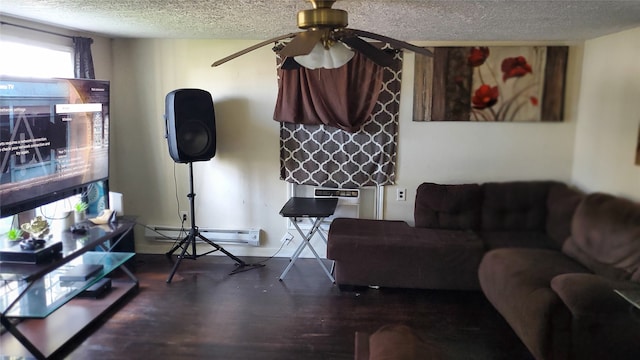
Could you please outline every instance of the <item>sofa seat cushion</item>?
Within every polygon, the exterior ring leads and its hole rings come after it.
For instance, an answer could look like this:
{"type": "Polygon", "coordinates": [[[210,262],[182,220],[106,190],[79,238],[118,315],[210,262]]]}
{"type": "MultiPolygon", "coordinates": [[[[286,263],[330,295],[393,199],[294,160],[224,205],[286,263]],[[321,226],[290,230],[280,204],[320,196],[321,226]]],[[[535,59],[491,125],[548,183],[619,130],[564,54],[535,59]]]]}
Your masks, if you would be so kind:
{"type": "Polygon", "coordinates": [[[513,182],[489,183],[483,184],[482,221],[481,230],[492,231],[545,231],[547,206],[547,197],[550,186],[557,183],[548,181],[515,181],[513,182]]]}
{"type": "Polygon", "coordinates": [[[520,248],[532,248],[551,249],[558,250],[558,244],[546,234],[542,232],[530,231],[526,232],[518,231],[482,231],[480,235],[487,250],[502,248],[511,248],[515,247],[520,248]]]}
{"type": "Polygon", "coordinates": [[[335,260],[335,280],[340,285],[352,285],[409,288],[450,289],[480,289],[477,277],[477,268],[484,253],[484,248],[481,240],[474,232],[453,230],[412,228],[402,222],[381,220],[349,219],[335,219],[330,227],[328,239],[327,258],[335,260]]]}
{"type": "Polygon", "coordinates": [[[479,277],[482,290],[487,298],[510,325],[530,351],[537,358],[564,358],[568,351],[570,334],[570,314],[558,296],[551,288],[551,280],[557,275],[567,273],[588,273],[587,269],[558,251],[542,249],[503,248],[490,251],[485,254],[479,268],[479,277]]]}
{"type": "Polygon", "coordinates": [[[352,259],[355,254],[371,252],[384,252],[399,245],[409,240],[412,236],[412,229],[406,222],[402,221],[380,220],[345,218],[338,218],[333,220],[330,226],[328,234],[327,257],[334,260],[345,259],[352,259]]]}
{"type": "Polygon", "coordinates": [[[480,211],[482,199],[481,185],[473,184],[447,185],[431,183],[423,183],[418,187],[415,201],[414,214],[415,226],[422,228],[461,229],[465,230],[470,229],[478,229],[480,225],[480,211]]]}
{"type": "Polygon", "coordinates": [[[576,210],[572,223],[572,235],[563,248],[566,253],[582,263],[593,271],[601,275],[614,278],[629,278],[633,281],[640,282],[640,205],[629,200],[602,193],[593,193],[586,196],[576,210]],[[621,271],[628,275],[621,275],[621,271]]]}
{"type": "Polygon", "coordinates": [[[431,284],[427,288],[443,289],[476,290],[480,288],[477,274],[477,270],[485,252],[484,246],[481,239],[475,232],[455,230],[437,229],[415,228],[414,233],[417,246],[423,254],[420,269],[420,274],[425,284],[431,284]]]}

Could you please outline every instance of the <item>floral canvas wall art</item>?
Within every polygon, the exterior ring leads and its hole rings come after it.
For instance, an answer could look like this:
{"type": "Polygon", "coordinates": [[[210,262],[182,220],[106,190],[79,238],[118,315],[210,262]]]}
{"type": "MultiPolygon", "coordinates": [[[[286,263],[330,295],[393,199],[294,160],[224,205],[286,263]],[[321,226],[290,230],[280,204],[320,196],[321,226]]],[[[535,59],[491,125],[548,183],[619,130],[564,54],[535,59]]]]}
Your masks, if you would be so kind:
{"type": "Polygon", "coordinates": [[[433,59],[416,54],[414,92],[414,121],[462,121],[507,122],[563,121],[564,85],[568,47],[529,46],[525,47],[505,46],[481,47],[439,47],[433,49],[434,55],[433,59]]]}

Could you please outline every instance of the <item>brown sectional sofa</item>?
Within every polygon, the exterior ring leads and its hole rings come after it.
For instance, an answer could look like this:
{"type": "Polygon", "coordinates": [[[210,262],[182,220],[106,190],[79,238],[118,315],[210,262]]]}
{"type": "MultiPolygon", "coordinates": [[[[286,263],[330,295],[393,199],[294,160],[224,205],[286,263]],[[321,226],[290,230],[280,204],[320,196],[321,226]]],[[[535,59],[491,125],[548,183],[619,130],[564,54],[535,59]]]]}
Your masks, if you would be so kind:
{"type": "Polygon", "coordinates": [[[579,204],[572,218],[570,234],[563,243],[560,251],[544,249],[497,249],[486,254],[479,268],[479,277],[483,292],[494,306],[503,316],[537,359],[640,359],[640,313],[614,292],[614,289],[639,289],[640,271],[640,205],[627,200],[605,194],[595,193],[586,196],[579,204]]]}
{"type": "Polygon", "coordinates": [[[549,181],[532,181],[477,184],[445,185],[424,182],[417,189],[414,214],[415,226],[409,226],[405,221],[373,220],[340,218],[334,220],[329,230],[327,258],[335,260],[336,284],[343,286],[369,286],[467,290],[480,289],[477,270],[481,260],[487,250],[502,247],[558,248],[569,232],[570,217],[581,195],[563,184],[549,181]],[[555,210],[546,212],[551,203],[555,210]]]}
{"type": "Polygon", "coordinates": [[[586,195],[562,183],[551,181],[519,181],[497,183],[450,185],[422,183],[417,190],[413,227],[402,221],[335,218],[329,230],[327,257],[335,261],[335,279],[339,286],[376,286],[436,289],[481,290],[537,359],[640,359],[640,312],[615,293],[614,289],[640,288],[640,205],[618,197],[597,193],[586,195]]]}

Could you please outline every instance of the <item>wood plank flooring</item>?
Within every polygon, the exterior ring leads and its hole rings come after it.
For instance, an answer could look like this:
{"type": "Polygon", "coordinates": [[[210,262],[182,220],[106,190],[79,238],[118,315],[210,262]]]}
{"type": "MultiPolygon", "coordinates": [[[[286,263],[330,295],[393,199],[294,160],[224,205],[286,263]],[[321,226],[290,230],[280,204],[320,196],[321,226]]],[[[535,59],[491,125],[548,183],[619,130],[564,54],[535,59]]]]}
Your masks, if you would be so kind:
{"type": "MultiPolygon", "coordinates": [[[[288,263],[288,258],[274,258],[267,261],[265,267],[229,275],[235,268],[233,260],[224,256],[209,256],[183,260],[171,283],[167,285],[166,280],[171,270],[171,262],[163,255],[138,255],[135,262],[136,274],[140,281],[140,292],[115,312],[69,353],[68,359],[302,359],[353,359],[355,331],[373,332],[382,325],[393,323],[407,324],[419,330],[451,359],[532,359],[530,354],[506,323],[485,299],[481,292],[384,289],[371,289],[355,292],[343,292],[330,282],[314,259],[299,259],[283,281],[277,279],[288,263]]],[[[248,264],[264,260],[260,258],[243,258],[248,264]]]]}

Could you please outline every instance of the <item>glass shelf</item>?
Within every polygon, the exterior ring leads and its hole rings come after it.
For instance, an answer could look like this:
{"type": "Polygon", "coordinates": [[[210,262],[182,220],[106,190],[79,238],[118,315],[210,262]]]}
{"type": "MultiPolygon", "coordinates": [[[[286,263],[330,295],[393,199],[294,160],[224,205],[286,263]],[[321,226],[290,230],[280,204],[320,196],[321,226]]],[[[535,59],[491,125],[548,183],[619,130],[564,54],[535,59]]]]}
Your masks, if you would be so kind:
{"type": "Polygon", "coordinates": [[[8,281],[0,286],[0,307],[6,317],[23,318],[45,318],[60,307],[133,257],[136,253],[126,253],[90,251],[85,253],[42,277],[31,282],[23,281],[8,281]],[[60,277],[79,264],[99,264],[103,266],[101,270],[85,281],[60,281],[60,277]],[[14,305],[15,300],[19,299],[14,305]]]}

